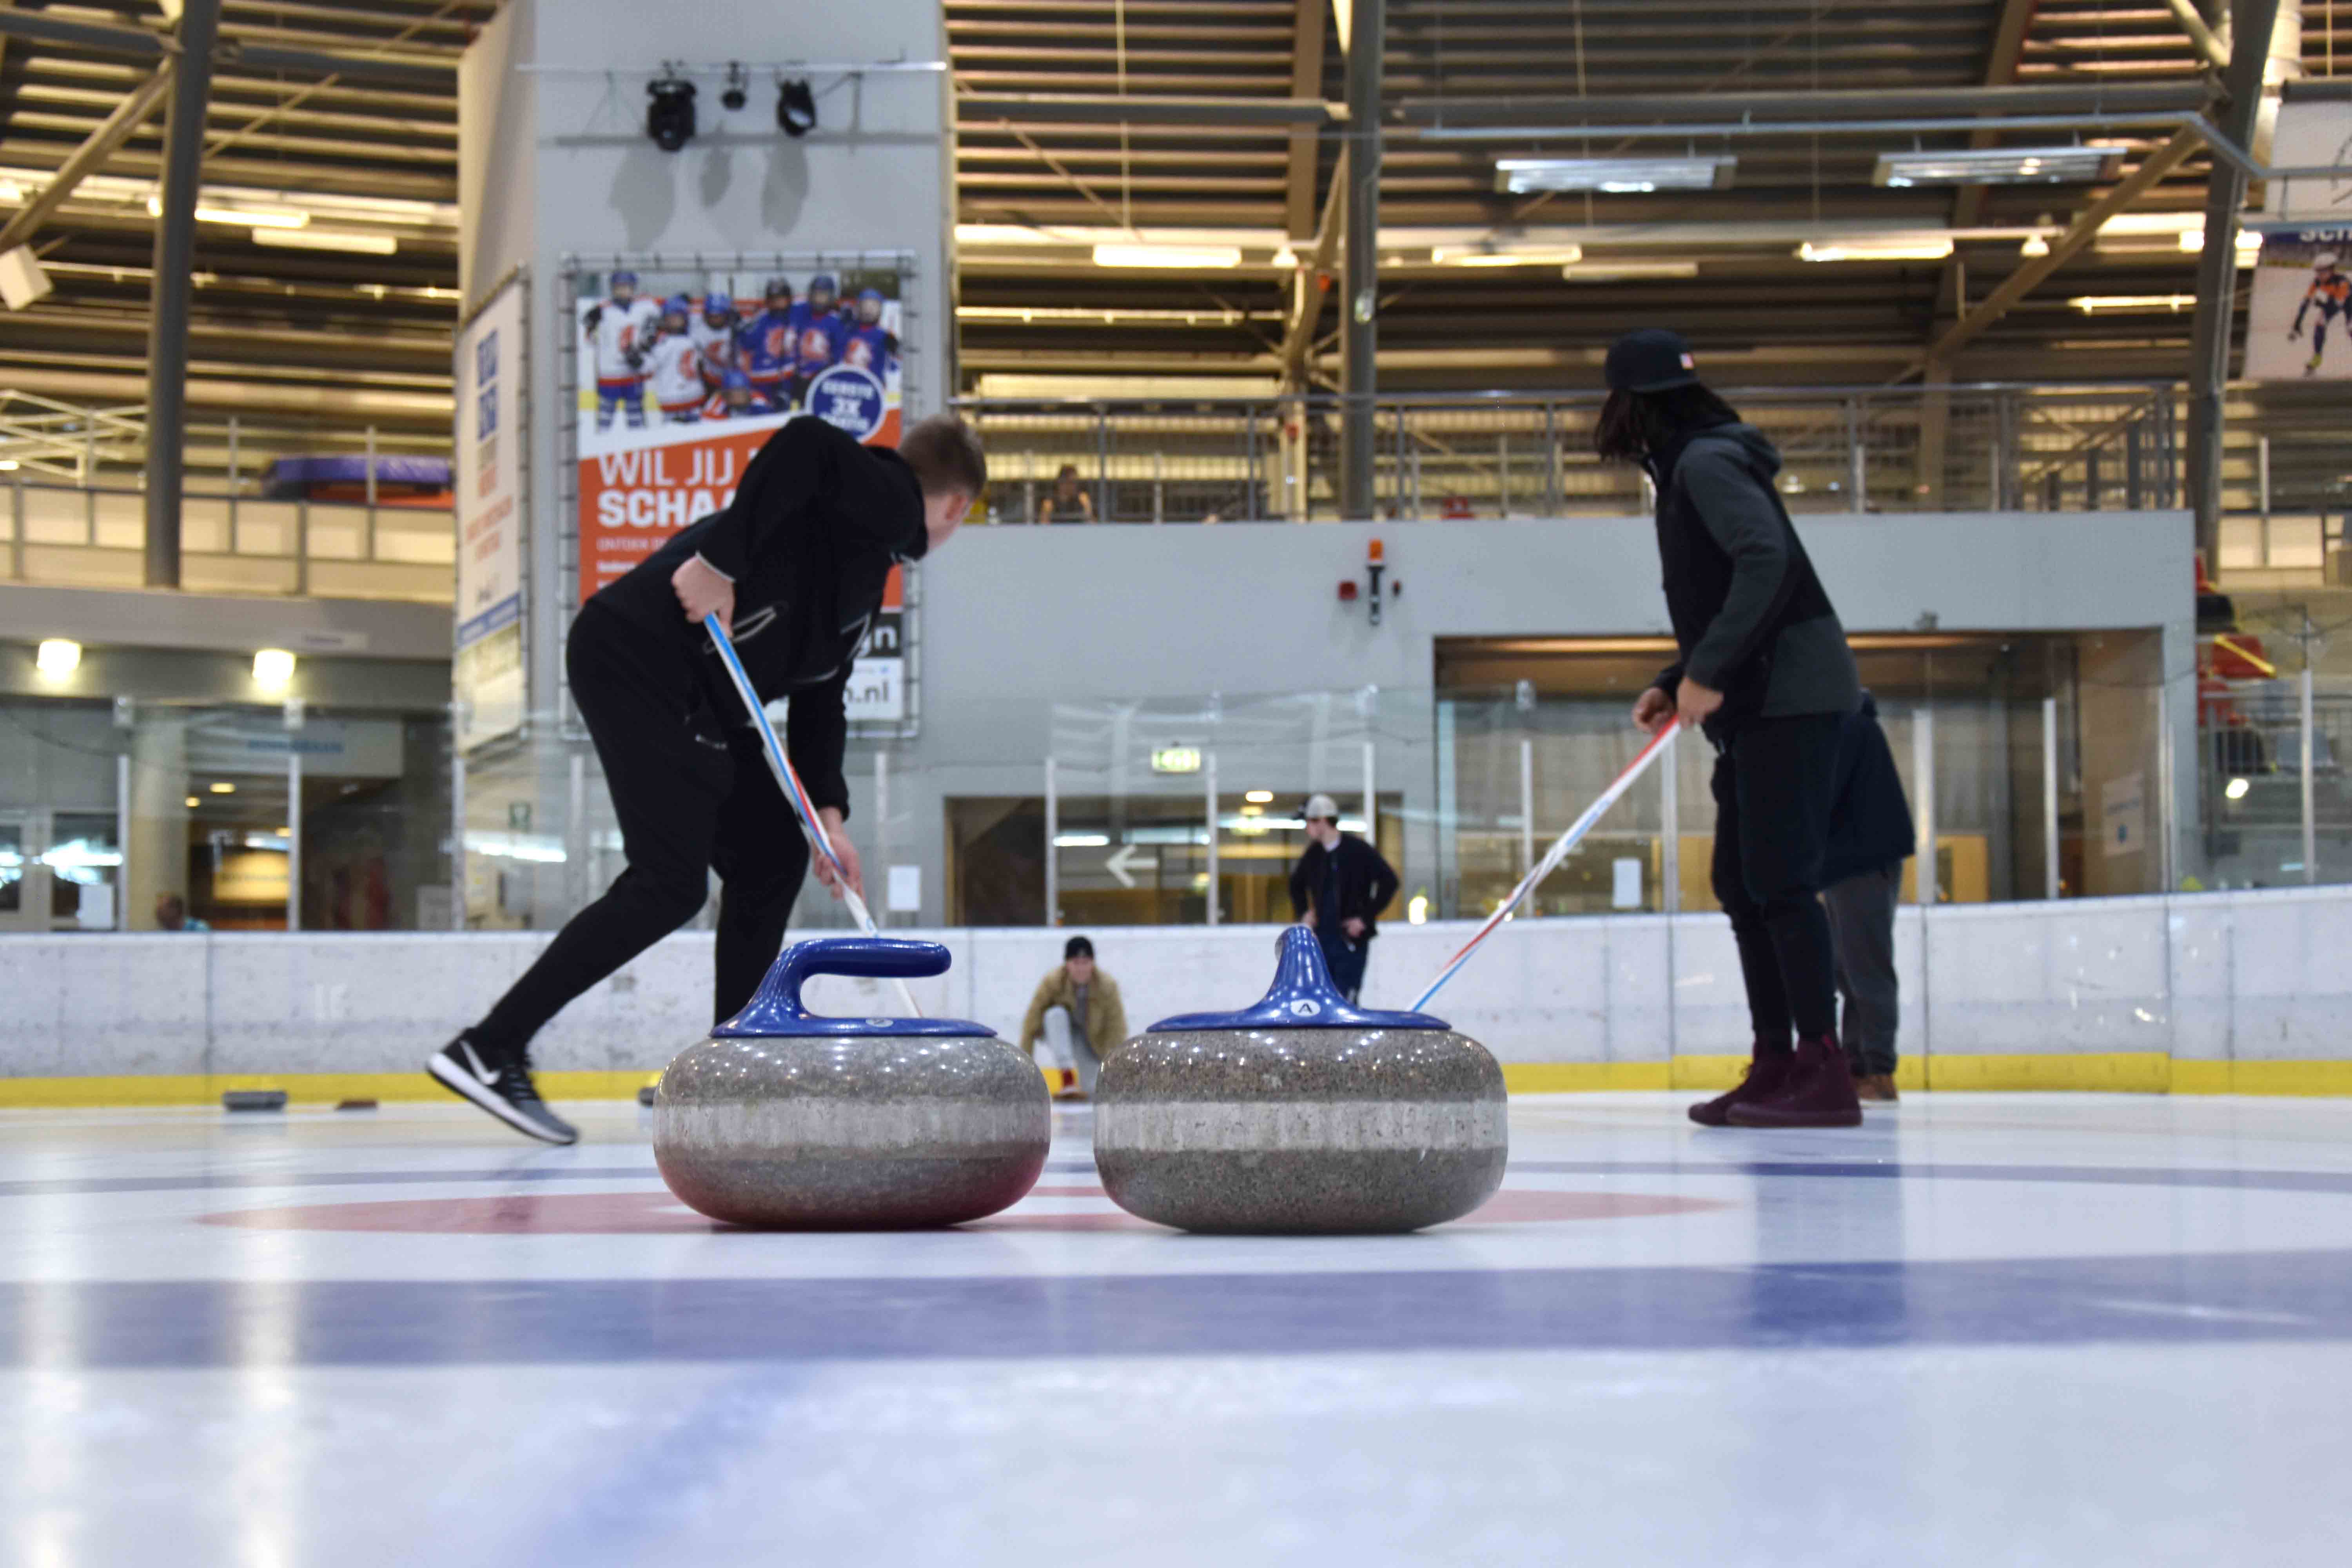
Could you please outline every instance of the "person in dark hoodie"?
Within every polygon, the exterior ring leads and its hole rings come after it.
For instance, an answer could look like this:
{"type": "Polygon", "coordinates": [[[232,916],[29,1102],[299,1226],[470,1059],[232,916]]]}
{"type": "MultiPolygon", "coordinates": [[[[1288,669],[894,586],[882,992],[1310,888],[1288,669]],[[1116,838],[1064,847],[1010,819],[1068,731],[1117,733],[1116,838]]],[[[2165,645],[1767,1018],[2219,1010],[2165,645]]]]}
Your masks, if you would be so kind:
{"type": "Polygon", "coordinates": [[[1780,459],[1767,439],[1701,383],[1688,345],[1675,332],[1653,329],[1632,332],[1611,347],[1604,370],[1611,392],[1595,427],[1594,448],[1602,458],[1643,465],[1654,481],[1664,586],[1679,656],[1636,700],[1633,722],[1654,734],[1679,721],[1701,729],[1718,752],[1711,786],[1718,807],[1711,883],[1733,926],[1754,1032],[1750,1067],[1738,1088],[1689,1111],[1705,1126],[1858,1126],[1860,1104],[1836,1031],[1832,934],[1818,894],[1835,793],[1841,723],[1860,704],[1859,677],[1842,626],[1772,484],[1780,459]]]}
{"type": "MultiPolygon", "coordinates": [[[[944,544],[986,484],[985,457],[971,430],[945,413],[915,423],[895,449],[867,447],[820,418],[799,418],[779,428],[751,461],[727,507],[689,525],[583,605],[566,639],[567,675],[612,794],[627,866],[607,891],[574,916],[488,1015],[428,1059],[434,1079],[532,1138],[570,1144],[577,1132],[543,1105],[530,1073],[530,1040],[563,1006],[700,911],[713,868],[724,883],[716,942],[715,1018],[740,1011],[774,960],[811,857],[702,621],[713,614],[729,631],[761,700],[790,697],[785,744],[850,884],[858,884],[860,865],[845,831],[845,691],[853,660],[882,601],[890,570],[944,544]]],[[[832,864],[818,859],[818,879],[841,896],[832,864]]]]}
{"type": "Polygon", "coordinates": [[[1864,691],[1858,708],[1842,724],[1835,800],[1822,874],[1823,902],[1832,930],[1843,1045],[1861,1100],[1895,1102],[1899,994],[1894,949],[1895,916],[1905,860],[1916,849],[1911,809],[1872,696],[1864,691]]]}

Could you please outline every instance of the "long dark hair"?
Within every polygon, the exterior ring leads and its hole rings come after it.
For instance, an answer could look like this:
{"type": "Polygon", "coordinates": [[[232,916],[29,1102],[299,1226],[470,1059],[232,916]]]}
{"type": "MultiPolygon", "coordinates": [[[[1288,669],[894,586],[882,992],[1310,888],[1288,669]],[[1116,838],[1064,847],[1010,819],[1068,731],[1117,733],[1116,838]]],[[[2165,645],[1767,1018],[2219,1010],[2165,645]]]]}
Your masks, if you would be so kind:
{"type": "Polygon", "coordinates": [[[1614,390],[1609,395],[1594,427],[1593,445],[1596,454],[1604,460],[1643,465],[1669,447],[1685,432],[1737,421],[1739,415],[1718,395],[1702,384],[1652,393],[1614,390]]]}

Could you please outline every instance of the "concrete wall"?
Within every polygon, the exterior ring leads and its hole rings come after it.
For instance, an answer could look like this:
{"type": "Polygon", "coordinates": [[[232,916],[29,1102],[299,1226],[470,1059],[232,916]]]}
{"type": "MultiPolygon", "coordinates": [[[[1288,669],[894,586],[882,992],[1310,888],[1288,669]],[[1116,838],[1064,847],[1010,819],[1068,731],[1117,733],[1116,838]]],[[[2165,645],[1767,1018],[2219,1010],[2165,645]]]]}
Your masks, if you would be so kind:
{"type": "MultiPolygon", "coordinates": [[[[890,747],[896,844],[913,844],[926,863],[923,920],[945,919],[939,826],[946,796],[1041,794],[1054,702],[1381,689],[1384,715],[1419,707],[1420,744],[1383,738],[1378,766],[1383,790],[1403,790],[1409,817],[1435,811],[1428,700],[1438,638],[1475,636],[1665,636],[1668,632],[1651,521],[1633,518],[1346,525],[968,529],[924,566],[919,738],[890,747]],[[1362,605],[1339,602],[1336,584],[1362,576],[1368,539],[1378,536],[1401,593],[1374,628],[1362,605]]],[[[2158,628],[2171,670],[2193,668],[2192,541],[2186,513],[1809,515],[1799,521],[1809,551],[1850,632],[2024,632],[2158,628]]],[[[2177,734],[2194,734],[2194,681],[2181,679],[2173,693],[2177,734]]],[[[2194,801],[2194,748],[2179,746],[2179,800],[2194,801]]],[[[870,758],[853,755],[853,775],[870,769],[870,758]]]]}
{"type": "MultiPolygon", "coordinates": [[[[1898,928],[1906,1081],[1951,1089],[2023,1087],[2352,1092],[2352,974],[2339,960],[2352,940],[2352,889],[2322,889],[1904,910],[1898,928]]],[[[374,1092],[427,1094],[416,1066],[536,956],[543,936],[319,935],[0,938],[13,1005],[0,1016],[0,1103],[141,1098],[141,1086],[94,1081],[125,1075],[153,1080],[153,1098],[206,1099],[225,1080],[273,1081],[330,1096],[373,1074],[374,1092]]],[[[1746,1052],[1748,1027],[1729,931],[1718,916],[1519,921],[1496,936],[1433,1009],[1491,1047],[1521,1089],[1665,1086],[1719,1081],[1746,1052]]],[[[667,941],[576,1004],[542,1036],[537,1058],[559,1092],[624,1092],[698,1036],[708,1021],[709,938],[688,933],[667,941]]],[[[1173,1011],[1252,1001],[1270,976],[1276,927],[1131,929],[1097,933],[1105,969],[1119,980],[1136,1029],[1173,1011]]],[[[1014,1032],[1033,986],[1058,959],[1063,932],[1034,929],[934,931],[956,954],[949,974],[914,985],[924,1009],[1014,1032]]],[[[1376,1005],[1404,1005],[1471,929],[1459,923],[1391,929],[1377,945],[1366,997],[1376,1005]]],[[[853,1015],[889,1009],[873,984],[826,979],[811,991],[818,1010],[853,1015]]]]}

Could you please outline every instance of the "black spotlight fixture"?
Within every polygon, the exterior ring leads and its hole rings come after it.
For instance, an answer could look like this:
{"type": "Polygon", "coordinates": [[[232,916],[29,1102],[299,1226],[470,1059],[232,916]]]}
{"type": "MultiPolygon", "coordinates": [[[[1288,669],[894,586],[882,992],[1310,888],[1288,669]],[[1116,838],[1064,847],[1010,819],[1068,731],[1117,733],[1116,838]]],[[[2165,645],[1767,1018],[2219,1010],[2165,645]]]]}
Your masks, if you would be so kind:
{"type": "Polygon", "coordinates": [[[673,77],[652,81],[648,86],[649,102],[646,114],[646,132],[649,138],[666,153],[677,153],[697,133],[696,89],[691,82],[673,77]]]}
{"type": "Polygon", "coordinates": [[[804,79],[782,82],[777,110],[778,125],[792,138],[803,137],[817,124],[817,116],[811,83],[804,79]]]}
{"type": "Polygon", "coordinates": [[[730,111],[737,111],[745,108],[748,100],[748,73],[741,62],[730,62],[728,68],[726,84],[721,94],[722,108],[730,111]]]}

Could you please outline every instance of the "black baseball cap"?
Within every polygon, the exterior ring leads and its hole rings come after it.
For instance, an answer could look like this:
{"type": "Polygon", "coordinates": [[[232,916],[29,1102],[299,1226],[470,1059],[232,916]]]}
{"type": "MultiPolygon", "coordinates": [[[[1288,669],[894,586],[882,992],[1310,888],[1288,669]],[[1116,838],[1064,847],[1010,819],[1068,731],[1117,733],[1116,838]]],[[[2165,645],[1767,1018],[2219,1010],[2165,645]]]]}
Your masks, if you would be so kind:
{"type": "Polygon", "coordinates": [[[1072,936],[1066,944],[1065,954],[1066,961],[1081,957],[1091,959],[1095,956],[1095,950],[1089,939],[1083,935],[1072,936]]]}
{"type": "Polygon", "coordinates": [[[1612,390],[1637,393],[1656,393],[1700,384],[1689,345],[1680,334],[1665,329],[1640,329],[1619,339],[1608,351],[1604,374],[1607,385],[1612,390]]]}

